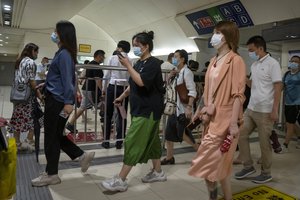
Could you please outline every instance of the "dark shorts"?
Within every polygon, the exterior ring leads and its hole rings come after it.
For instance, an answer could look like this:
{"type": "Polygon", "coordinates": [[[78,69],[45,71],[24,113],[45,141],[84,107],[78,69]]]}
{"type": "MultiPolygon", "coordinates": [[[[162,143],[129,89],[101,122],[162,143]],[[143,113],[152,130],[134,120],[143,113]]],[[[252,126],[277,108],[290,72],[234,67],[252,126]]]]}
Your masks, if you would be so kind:
{"type": "Polygon", "coordinates": [[[168,118],[167,125],[166,124],[165,138],[167,141],[178,142],[182,142],[183,138],[183,133],[185,132],[190,139],[195,143],[194,137],[193,137],[191,132],[184,128],[189,124],[189,120],[185,117],[185,114],[182,114],[177,117],[174,113],[174,115],[170,115],[168,118]]]}
{"type": "Polygon", "coordinates": [[[299,111],[300,107],[300,105],[285,105],[285,114],[286,122],[293,124],[298,120],[299,124],[300,123],[300,119],[299,121],[300,116],[298,116],[299,111]]]}

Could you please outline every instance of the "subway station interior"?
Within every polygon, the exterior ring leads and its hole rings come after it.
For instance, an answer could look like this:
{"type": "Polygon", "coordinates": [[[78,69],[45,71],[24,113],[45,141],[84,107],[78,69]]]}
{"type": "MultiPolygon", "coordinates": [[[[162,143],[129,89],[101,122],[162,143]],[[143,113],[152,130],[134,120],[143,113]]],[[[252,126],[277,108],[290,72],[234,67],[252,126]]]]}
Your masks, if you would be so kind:
{"type": "MultiPolygon", "coordinates": [[[[105,70],[109,69],[108,61],[116,49],[118,42],[122,40],[128,41],[132,46],[132,36],[143,31],[154,31],[152,56],[166,62],[169,54],[179,49],[187,50],[189,60],[198,61],[199,67],[194,74],[204,76],[205,63],[215,56],[217,52],[210,43],[214,28],[219,21],[228,20],[236,23],[240,33],[238,53],[246,64],[246,74],[250,75],[253,61],[249,56],[247,44],[248,39],[256,35],[262,36],[266,41],[267,51],[280,65],[282,76],[288,71],[288,64],[293,56],[300,56],[300,0],[151,0],[0,0],[0,117],[10,121],[15,105],[9,101],[16,61],[26,44],[31,43],[38,45],[38,57],[34,61],[38,66],[44,57],[48,58],[50,64],[58,49],[56,44],[51,41],[51,35],[55,29],[56,23],[62,20],[69,20],[76,28],[77,46],[77,60],[76,71],[80,73],[92,65],[84,65],[85,60],[93,61],[94,52],[100,49],[105,52],[105,58],[102,64],[95,67],[105,70]]],[[[85,152],[96,152],[86,173],[81,172],[78,159],[72,160],[61,150],[58,171],[61,183],[42,187],[33,187],[31,181],[44,171],[47,163],[44,146],[44,129],[41,127],[38,148],[18,150],[13,171],[9,171],[0,152],[0,199],[29,200],[151,200],[209,200],[205,179],[192,177],[188,173],[196,151],[186,142],[174,143],[175,164],[161,166],[167,177],[167,182],[144,183],[140,180],[151,169],[151,160],[146,164],[136,164],[127,177],[128,189],[123,192],[109,192],[102,186],[101,182],[116,175],[123,166],[124,146],[116,149],[116,106],[114,110],[111,133],[104,133],[105,119],[100,113],[103,108],[95,106],[84,111],[84,115],[77,119],[73,133],[65,128],[65,134],[85,152]],[[13,188],[14,193],[4,197],[1,193],[7,192],[8,188],[13,188]],[[102,134],[111,134],[110,141],[105,140],[102,134]],[[104,149],[103,142],[110,142],[110,147],[104,149]],[[7,173],[13,173],[9,178],[7,173]]],[[[242,163],[233,164],[230,180],[234,200],[281,200],[300,199],[300,125],[296,122],[296,134],[292,137],[287,149],[272,153],[272,180],[262,184],[253,183],[250,179],[259,174],[261,167],[261,150],[257,130],[254,130],[249,139],[252,158],[257,172],[240,181],[234,177],[243,167],[242,163]]],[[[286,122],[284,108],[284,93],[282,91],[279,106],[278,120],[274,125],[274,130],[278,136],[279,143],[283,145],[286,135],[286,122]]],[[[168,116],[163,114],[160,121],[159,132],[162,149],[162,159],[167,155],[164,138],[165,129],[168,116]]],[[[200,144],[204,126],[200,125],[192,132],[196,142],[200,144]]],[[[128,55],[135,63],[139,59],[134,53],[132,47],[128,55]]],[[[130,106],[127,112],[127,131],[131,125],[130,106]]],[[[217,199],[223,199],[222,187],[219,183],[217,199]]],[[[20,140],[25,142],[28,132],[21,132],[20,140]]],[[[101,101],[105,104],[107,100],[104,95],[101,101]]],[[[239,154],[238,149],[234,154],[235,160],[239,154]]],[[[167,76],[168,70],[163,70],[163,76],[167,76]]],[[[2,127],[2,132],[8,127],[2,127]]],[[[79,78],[76,82],[79,86],[79,78]]]]}

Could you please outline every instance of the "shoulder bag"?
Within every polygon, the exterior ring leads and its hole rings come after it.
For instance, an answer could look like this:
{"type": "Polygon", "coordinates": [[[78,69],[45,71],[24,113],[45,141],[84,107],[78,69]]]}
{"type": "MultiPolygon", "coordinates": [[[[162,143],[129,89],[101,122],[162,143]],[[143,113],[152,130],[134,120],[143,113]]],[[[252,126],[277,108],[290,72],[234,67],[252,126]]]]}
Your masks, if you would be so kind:
{"type": "Polygon", "coordinates": [[[24,103],[28,102],[31,92],[31,87],[30,89],[29,83],[21,83],[18,81],[14,80],[14,83],[13,83],[10,95],[10,102],[15,103],[15,104],[24,103]]]}

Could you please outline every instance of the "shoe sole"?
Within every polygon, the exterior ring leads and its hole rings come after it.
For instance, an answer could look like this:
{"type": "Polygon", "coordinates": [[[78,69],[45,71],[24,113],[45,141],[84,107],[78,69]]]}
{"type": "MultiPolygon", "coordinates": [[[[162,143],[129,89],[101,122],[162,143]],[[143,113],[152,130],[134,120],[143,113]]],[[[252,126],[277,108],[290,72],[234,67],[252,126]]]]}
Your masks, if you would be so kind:
{"type": "Polygon", "coordinates": [[[42,187],[50,185],[56,185],[61,183],[61,180],[59,180],[59,181],[51,183],[32,183],[32,186],[35,187],[42,187]]]}
{"type": "Polygon", "coordinates": [[[120,192],[124,192],[128,189],[126,188],[111,188],[110,186],[106,186],[103,182],[101,184],[103,188],[110,191],[115,192],[119,191],[120,192]]]}
{"type": "Polygon", "coordinates": [[[256,172],[256,170],[254,170],[252,171],[247,173],[242,176],[236,176],[235,174],[235,178],[238,179],[242,179],[256,172]]]}
{"type": "Polygon", "coordinates": [[[261,184],[266,183],[272,180],[272,177],[268,179],[262,181],[252,180],[253,183],[261,184]]]}
{"type": "Polygon", "coordinates": [[[162,182],[167,181],[167,177],[163,177],[165,178],[159,179],[154,180],[146,181],[142,179],[141,179],[143,183],[149,183],[158,182],[162,182]]]}

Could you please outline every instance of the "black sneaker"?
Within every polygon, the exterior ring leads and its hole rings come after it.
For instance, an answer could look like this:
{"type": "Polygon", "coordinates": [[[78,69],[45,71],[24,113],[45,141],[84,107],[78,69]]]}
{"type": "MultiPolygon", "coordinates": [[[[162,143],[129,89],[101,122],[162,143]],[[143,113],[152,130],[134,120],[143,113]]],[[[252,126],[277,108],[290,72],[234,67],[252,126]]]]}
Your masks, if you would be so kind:
{"type": "Polygon", "coordinates": [[[109,149],[110,147],[110,146],[109,142],[102,142],[101,146],[106,149],[109,149]]]}
{"type": "Polygon", "coordinates": [[[239,172],[235,173],[235,178],[238,179],[242,179],[256,172],[255,168],[253,167],[249,167],[251,168],[245,168],[243,169],[239,172]]]}
{"type": "Polygon", "coordinates": [[[165,159],[161,160],[161,165],[171,165],[175,164],[175,159],[173,156],[171,159],[163,158],[165,159]]]}
{"type": "Polygon", "coordinates": [[[122,147],[122,142],[116,142],[116,146],[115,144],[116,149],[121,149],[122,147]]]}
{"type": "Polygon", "coordinates": [[[272,176],[268,175],[261,174],[257,176],[252,179],[252,182],[259,184],[264,184],[262,183],[270,182],[272,180],[272,176]]]}

